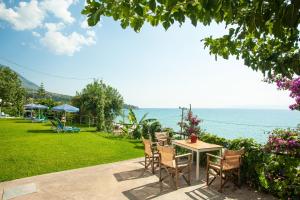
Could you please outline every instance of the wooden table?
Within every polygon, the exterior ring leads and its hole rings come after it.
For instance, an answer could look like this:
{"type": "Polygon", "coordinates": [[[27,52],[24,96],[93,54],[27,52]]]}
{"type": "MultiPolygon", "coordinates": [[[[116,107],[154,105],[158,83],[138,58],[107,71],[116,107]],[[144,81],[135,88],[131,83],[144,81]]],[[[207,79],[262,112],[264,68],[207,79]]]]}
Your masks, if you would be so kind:
{"type": "Polygon", "coordinates": [[[222,146],[214,144],[206,143],[202,141],[198,140],[197,141],[196,143],[190,143],[190,141],[188,140],[174,140],[173,143],[174,145],[191,150],[191,151],[196,152],[197,155],[196,160],[196,180],[199,180],[199,172],[200,156],[200,152],[218,151],[220,151],[220,156],[222,152],[222,146]]]}

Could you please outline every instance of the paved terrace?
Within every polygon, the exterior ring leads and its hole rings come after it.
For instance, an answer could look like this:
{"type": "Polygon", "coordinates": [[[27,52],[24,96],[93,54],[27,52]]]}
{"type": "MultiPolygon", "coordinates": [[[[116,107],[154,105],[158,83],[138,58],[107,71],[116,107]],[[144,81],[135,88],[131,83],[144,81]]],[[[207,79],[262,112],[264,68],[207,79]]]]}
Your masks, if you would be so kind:
{"type": "Polygon", "coordinates": [[[234,199],[275,199],[271,196],[257,192],[245,186],[240,189],[229,183],[225,188],[223,193],[217,192],[218,186],[217,180],[208,188],[205,183],[205,171],[201,168],[201,181],[192,180],[192,186],[187,186],[182,179],[179,190],[172,190],[167,179],[164,184],[159,183],[157,175],[152,175],[149,171],[144,172],[143,159],[139,158],[115,163],[106,164],[84,168],[53,173],[31,177],[5,182],[0,183],[0,199],[27,200],[41,200],[45,199],[50,200],[119,200],[158,199],[171,200],[178,199],[182,200],[211,199],[221,200],[234,199]]]}

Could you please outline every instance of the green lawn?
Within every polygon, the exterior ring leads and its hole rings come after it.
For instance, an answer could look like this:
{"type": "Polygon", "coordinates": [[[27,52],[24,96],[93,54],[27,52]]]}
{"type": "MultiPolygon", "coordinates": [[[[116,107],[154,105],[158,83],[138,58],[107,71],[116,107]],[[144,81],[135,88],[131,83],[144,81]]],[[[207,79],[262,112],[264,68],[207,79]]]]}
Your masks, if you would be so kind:
{"type": "Polygon", "coordinates": [[[32,123],[28,121],[17,119],[0,119],[0,182],[25,177],[52,172],[83,167],[129,159],[143,156],[143,148],[141,142],[132,140],[116,138],[106,133],[98,133],[88,128],[82,128],[81,133],[53,133],[49,124],[32,123]]]}

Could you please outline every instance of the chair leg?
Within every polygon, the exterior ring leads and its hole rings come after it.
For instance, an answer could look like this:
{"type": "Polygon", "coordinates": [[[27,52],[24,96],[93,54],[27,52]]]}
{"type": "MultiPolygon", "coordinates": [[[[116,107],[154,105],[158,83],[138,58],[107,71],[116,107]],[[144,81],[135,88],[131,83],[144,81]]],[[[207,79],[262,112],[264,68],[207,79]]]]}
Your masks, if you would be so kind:
{"type": "Polygon", "coordinates": [[[159,182],[162,182],[162,171],[161,164],[159,164],[159,182]]]}
{"type": "Polygon", "coordinates": [[[176,191],[178,189],[179,185],[179,178],[178,171],[176,168],[175,173],[175,185],[176,191]]]}
{"type": "Polygon", "coordinates": [[[145,171],[147,168],[147,158],[145,154],[145,171]]]}
{"type": "Polygon", "coordinates": [[[238,186],[240,189],[241,185],[240,174],[240,167],[238,170],[238,186]]]}
{"type": "Polygon", "coordinates": [[[206,185],[210,185],[208,184],[209,182],[209,171],[208,166],[207,164],[206,173],[206,185]]]}
{"type": "Polygon", "coordinates": [[[154,157],[152,157],[151,160],[152,174],[154,174],[154,157]]]}
{"type": "Polygon", "coordinates": [[[222,171],[221,169],[220,171],[220,191],[222,194],[223,184],[222,171]]]}
{"type": "Polygon", "coordinates": [[[191,185],[191,165],[189,165],[188,172],[188,185],[191,185]]]}

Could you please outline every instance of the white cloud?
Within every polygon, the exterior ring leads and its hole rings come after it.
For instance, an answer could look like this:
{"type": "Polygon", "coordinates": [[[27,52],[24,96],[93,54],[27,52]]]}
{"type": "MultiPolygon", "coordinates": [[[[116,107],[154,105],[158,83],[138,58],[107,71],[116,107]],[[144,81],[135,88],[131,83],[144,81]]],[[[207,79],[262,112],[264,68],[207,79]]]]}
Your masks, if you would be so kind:
{"type": "Polygon", "coordinates": [[[42,8],[52,13],[53,14],[58,18],[62,19],[64,22],[68,23],[72,23],[76,20],[72,17],[71,11],[70,13],[69,8],[73,3],[77,3],[76,2],[75,0],[45,0],[40,3],[42,8]]]}
{"type": "Polygon", "coordinates": [[[80,25],[82,27],[80,28],[87,29],[91,28],[88,24],[86,19],[82,21],[80,25]]]}
{"type": "Polygon", "coordinates": [[[39,8],[38,3],[36,0],[32,0],[29,2],[20,2],[18,7],[13,8],[15,9],[10,8],[6,8],[6,5],[2,2],[0,2],[0,20],[2,20],[6,21],[10,24],[11,24],[14,29],[19,30],[28,30],[36,28],[42,25],[44,18],[44,11],[39,8]]]}
{"type": "Polygon", "coordinates": [[[66,26],[61,22],[59,23],[45,23],[44,27],[45,26],[46,29],[47,27],[48,31],[58,31],[64,28],[66,26]]]}
{"type": "MultiPolygon", "coordinates": [[[[69,10],[70,6],[78,2],[78,0],[28,0],[30,1],[21,0],[17,6],[13,7],[6,7],[10,4],[6,4],[1,0],[0,1],[0,20],[6,22],[16,30],[32,30],[32,35],[40,40],[41,44],[56,54],[61,55],[67,55],[72,56],[76,52],[80,51],[83,46],[89,46],[96,43],[95,39],[96,37],[94,31],[90,29],[86,22],[80,24],[82,28],[86,30],[86,34],[81,34],[75,31],[74,31],[69,34],[65,34],[62,30],[68,25],[74,22],[75,20],[69,10]],[[61,21],[57,23],[49,23],[49,14],[61,21]],[[42,28],[43,30],[39,29],[37,32],[36,28],[42,28]]],[[[24,45],[28,46],[27,42],[20,45],[24,45]]]]}
{"type": "Polygon", "coordinates": [[[37,37],[41,37],[40,33],[33,31],[32,34],[33,36],[37,37]]]}
{"type": "Polygon", "coordinates": [[[85,33],[87,33],[87,35],[93,38],[95,38],[95,34],[96,35],[94,31],[90,30],[89,30],[85,33]]]}
{"type": "Polygon", "coordinates": [[[3,20],[7,22],[16,30],[31,30],[36,28],[42,25],[47,14],[48,13],[52,13],[56,17],[60,19],[66,23],[72,23],[76,20],[72,16],[71,12],[69,11],[69,7],[73,4],[77,2],[76,0],[44,0],[39,2],[36,0],[32,0],[28,2],[20,1],[19,5],[13,8],[7,8],[4,2],[0,1],[0,20],[3,20]]]}
{"type": "Polygon", "coordinates": [[[48,26],[48,30],[43,38],[41,38],[41,43],[51,51],[58,55],[66,55],[71,56],[76,52],[80,51],[83,45],[84,46],[89,46],[95,44],[95,34],[93,31],[87,32],[87,36],[86,37],[76,32],[72,32],[71,34],[67,35],[65,35],[60,32],[51,25],[50,28],[48,26]]]}

